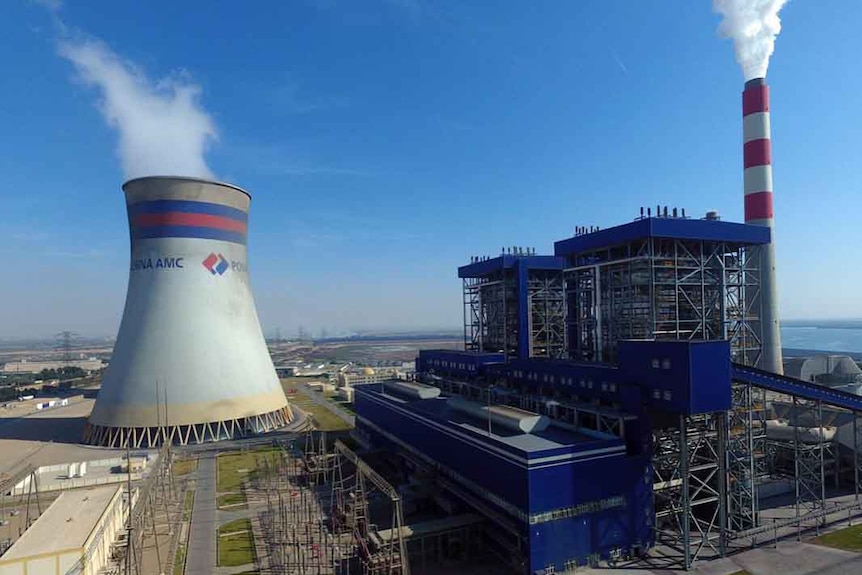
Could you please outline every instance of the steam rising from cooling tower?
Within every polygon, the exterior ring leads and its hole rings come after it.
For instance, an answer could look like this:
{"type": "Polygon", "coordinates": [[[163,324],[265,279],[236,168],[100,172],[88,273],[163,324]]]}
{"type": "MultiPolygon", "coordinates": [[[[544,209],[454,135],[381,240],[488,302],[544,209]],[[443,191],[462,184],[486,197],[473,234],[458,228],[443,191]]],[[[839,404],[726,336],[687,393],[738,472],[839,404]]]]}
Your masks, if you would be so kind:
{"type": "Polygon", "coordinates": [[[73,40],[67,39],[60,42],[59,51],[61,56],[73,63],[81,79],[85,84],[97,87],[101,93],[100,110],[107,124],[118,131],[119,137],[118,152],[124,173],[128,179],[157,174],[167,174],[206,178],[213,178],[204,156],[208,145],[216,138],[216,129],[212,118],[199,104],[200,88],[181,74],[155,82],[150,81],[135,65],[122,59],[104,43],[93,39],[73,40]]]}
{"type": "Polygon", "coordinates": [[[781,23],[778,14],[782,7],[786,4],[787,0],[713,0],[713,9],[724,17],[718,29],[723,36],[733,40],[737,60],[742,68],[745,80],[766,77],[770,57],[774,50],[775,39],[781,30],[781,23]]]}

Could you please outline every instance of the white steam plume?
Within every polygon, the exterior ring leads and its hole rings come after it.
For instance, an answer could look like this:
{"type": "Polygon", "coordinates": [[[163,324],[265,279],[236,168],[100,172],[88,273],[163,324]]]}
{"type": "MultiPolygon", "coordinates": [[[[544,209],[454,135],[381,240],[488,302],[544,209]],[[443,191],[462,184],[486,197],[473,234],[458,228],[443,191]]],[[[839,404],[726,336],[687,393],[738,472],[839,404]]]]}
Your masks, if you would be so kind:
{"type": "Polygon", "coordinates": [[[119,133],[118,152],[126,178],[154,175],[172,175],[213,178],[204,156],[209,143],[216,138],[215,124],[210,116],[199,104],[200,87],[181,77],[174,77],[153,83],[131,63],[123,60],[101,41],[87,39],[79,41],[62,40],[59,45],[59,54],[74,65],[81,78],[86,84],[96,86],[101,92],[100,110],[107,123],[119,133]]]}
{"type": "Polygon", "coordinates": [[[787,0],[713,0],[713,9],[722,15],[723,19],[718,28],[719,34],[733,40],[737,59],[743,70],[745,80],[765,77],[770,58],[774,51],[775,40],[781,29],[781,23],[778,14],[782,7],[786,4],[787,0]]]}

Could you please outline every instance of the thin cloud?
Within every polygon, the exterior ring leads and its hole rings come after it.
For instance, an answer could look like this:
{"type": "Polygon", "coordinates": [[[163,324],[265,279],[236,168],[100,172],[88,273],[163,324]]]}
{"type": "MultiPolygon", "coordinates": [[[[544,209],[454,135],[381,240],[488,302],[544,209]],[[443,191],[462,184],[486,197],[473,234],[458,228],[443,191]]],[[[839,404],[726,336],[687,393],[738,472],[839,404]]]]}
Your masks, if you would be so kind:
{"type": "Polygon", "coordinates": [[[283,113],[294,115],[301,115],[346,107],[349,103],[346,98],[330,96],[316,96],[307,94],[307,90],[303,89],[303,84],[299,80],[289,79],[271,90],[270,99],[275,109],[283,113]]]}
{"type": "Polygon", "coordinates": [[[628,69],[619,56],[615,51],[611,49],[610,51],[613,58],[620,69],[624,74],[628,75],[629,71],[628,69]]]}
{"type": "Polygon", "coordinates": [[[374,177],[381,175],[379,171],[357,167],[333,165],[314,160],[305,160],[298,158],[299,154],[280,144],[239,144],[228,150],[228,157],[244,170],[262,175],[277,176],[295,176],[299,177],[318,176],[374,177]]]}
{"type": "Polygon", "coordinates": [[[41,7],[49,11],[54,13],[58,12],[62,9],[63,5],[63,0],[31,0],[32,3],[41,7]]]}

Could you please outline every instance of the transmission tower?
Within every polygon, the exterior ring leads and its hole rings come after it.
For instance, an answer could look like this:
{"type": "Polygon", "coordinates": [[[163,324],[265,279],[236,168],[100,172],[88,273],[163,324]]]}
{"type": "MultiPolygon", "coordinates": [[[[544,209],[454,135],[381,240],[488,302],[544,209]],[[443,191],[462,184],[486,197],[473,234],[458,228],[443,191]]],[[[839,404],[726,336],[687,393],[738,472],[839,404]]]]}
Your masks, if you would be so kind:
{"type": "Polygon", "coordinates": [[[61,352],[61,359],[63,363],[68,364],[74,359],[73,354],[73,348],[74,344],[80,337],[78,333],[70,331],[63,331],[55,334],[55,344],[54,348],[61,352]]]}

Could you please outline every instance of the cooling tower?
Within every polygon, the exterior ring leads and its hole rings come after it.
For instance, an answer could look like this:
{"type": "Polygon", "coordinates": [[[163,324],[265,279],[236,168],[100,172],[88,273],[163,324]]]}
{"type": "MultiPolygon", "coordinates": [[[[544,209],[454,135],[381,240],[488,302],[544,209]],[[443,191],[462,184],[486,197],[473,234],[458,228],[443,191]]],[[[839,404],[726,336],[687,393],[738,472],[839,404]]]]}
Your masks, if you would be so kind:
{"type": "Polygon", "coordinates": [[[124,183],[131,239],[131,261],[126,304],[115,348],[85,433],[85,441],[96,445],[151,447],[166,441],[182,444],[221,440],[266,432],[285,425],[292,416],[262,335],[250,287],[246,248],[249,194],[235,186],[196,179],[173,177],[145,177],[124,183]]]}
{"type": "MultiPolygon", "coordinates": [[[[773,228],[773,189],[771,159],[771,143],[769,101],[769,89],[763,78],[746,81],[743,98],[744,180],[744,201],[745,223],[773,228]]],[[[750,310],[755,314],[759,313],[762,342],[762,353],[758,367],[779,374],[783,373],[775,266],[775,246],[774,237],[770,243],[759,248],[760,266],[760,290],[748,297],[750,310]]]]}

